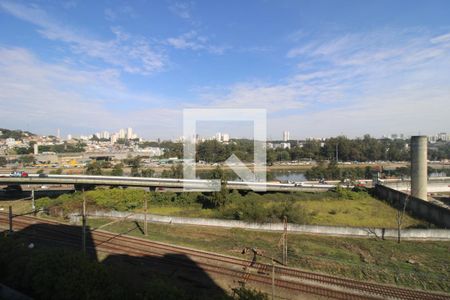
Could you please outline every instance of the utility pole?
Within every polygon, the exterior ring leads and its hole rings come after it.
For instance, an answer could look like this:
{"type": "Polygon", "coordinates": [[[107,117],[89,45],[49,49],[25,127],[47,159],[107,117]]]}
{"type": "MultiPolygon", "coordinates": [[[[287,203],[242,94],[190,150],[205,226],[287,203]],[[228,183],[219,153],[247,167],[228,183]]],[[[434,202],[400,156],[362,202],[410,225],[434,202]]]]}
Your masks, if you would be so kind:
{"type": "Polygon", "coordinates": [[[10,204],[9,209],[9,233],[12,234],[13,230],[13,225],[12,220],[13,222],[12,206],[10,204]]]}
{"type": "Polygon", "coordinates": [[[278,246],[279,248],[281,245],[282,251],[282,263],[283,265],[287,265],[287,225],[288,225],[286,216],[284,216],[283,221],[283,226],[284,228],[283,233],[279,241],[278,246]]]}
{"type": "Polygon", "coordinates": [[[84,186],[82,189],[83,198],[82,213],[82,249],[83,253],[86,253],[86,196],[85,198],[84,186]]]}
{"type": "Polygon", "coordinates": [[[272,300],[274,300],[275,290],[275,263],[273,257],[272,258],[272,300]]]}
{"type": "Polygon", "coordinates": [[[253,257],[250,267],[254,266],[254,265],[256,262],[256,257],[259,256],[264,257],[271,260],[272,264],[272,299],[274,299],[275,293],[275,263],[277,263],[281,265],[283,265],[283,263],[277,260],[272,256],[267,256],[262,253],[255,248],[246,247],[242,250],[242,254],[246,254],[250,249],[253,253],[253,257]]]}
{"type": "Polygon", "coordinates": [[[287,266],[287,233],[287,228],[288,224],[287,220],[287,216],[285,216],[284,219],[284,236],[283,259],[283,264],[287,266]]]}
{"type": "Polygon", "coordinates": [[[33,214],[35,217],[36,213],[35,198],[35,192],[34,187],[31,191],[31,195],[32,205],[33,214]]]}
{"type": "Polygon", "coordinates": [[[148,236],[147,217],[147,211],[148,205],[147,203],[148,201],[147,197],[143,197],[145,198],[144,207],[144,230],[145,236],[148,236]]]}
{"type": "Polygon", "coordinates": [[[336,155],[336,162],[337,164],[339,160],[338,151],[338,143],[336,143],[336,149],[335,147],[336,151],[335,149],[336,155]]]}

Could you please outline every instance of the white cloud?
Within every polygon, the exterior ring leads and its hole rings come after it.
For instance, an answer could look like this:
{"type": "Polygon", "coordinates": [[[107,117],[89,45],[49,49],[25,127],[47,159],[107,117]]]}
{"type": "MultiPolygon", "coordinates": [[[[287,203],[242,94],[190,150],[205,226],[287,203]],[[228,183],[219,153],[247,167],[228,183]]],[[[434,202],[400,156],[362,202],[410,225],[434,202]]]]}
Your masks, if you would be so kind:
{"type": "Polygon", "coordinates": [[[298,109],[303,107],[305,103],[298,101],[301,91],[293,86],[288,84],[280,85],[269,85],[261,83],[246,83],[244,84],[238,84],[221,91],[207,90],[203,90],[200,94],[204,101],[215,107],[242,108],[265,108],[272,112],[281,110],[298,109]]]}
{"type": "Polygon", "coordinates": [[[128,91],[120,81],[118,73],[114,69],[104,70],[92,70],[88,71],[75,69],[65,63],[55,64],[43,63],[30,52],[21,48],[0,48],[0,91],[0,102],[1,106],[0,117],[4,126],[14,128],[24,128],[25,124],[30,124],[34,130],[39,130],[44,133],[53,132],[55,128],[62,128],[67,133],[89,133],[101,129],[115,129],[128,126],[135,128],[144,135],[156,137],[159,132],[154,129],[164,128],[167,134],[177,135],[178,129],[172,118],[177,115],[178,110],[166,106],[167,101],[148,94],[141,94],[128,91]],[[173,117],[168,117],[171,112],[173,117]]]}
{"type": "Polygon", "coordinates": [[[196,51],[203,50],[215,54],[223,54],[228,47],[223,46],[219,46],[211,45],[207,37],[199,35],[196,31],[193,30],[179,36],[166,39],[165,44],[169,45],[177,49],[187,49],[196,51]]]}
{"type": "Polygon", "coordinates": [[[116,8],[113,8],[109,7],[104,10],[105,19],[112,22],[112,21],[116,21],[118,19],[126,17],[127,18],[133,18],[131,19],[137,18],[138,14],[136,12],[132,7],[128,5],[124,5],[116,8]]]}
{"type": "Polygon", "coordinates": [[[175,2],[169,6],[169,10],[180,18],[188,20],[192,18],[191,13],[193,6],[193,2],[175,2]]]}
{"type": "Polygon", "coordinates": [[[380,135],[391,132],[418,133],[431,133],[444,130],[449,132],[448,111],[450,99],[450,51],[448,34],[436,35],[423,30],[418,31],[410,30],[401,31],[385,30],[353,34],[346,34],[330,39],[318,38],[287,51],[287,57],[300,67],[279,83],[239,83],[217,91],[204,90],[200,93],[212,106],[229,107],[267,108],[269,113],[269,133],[273,134],[289,128],[300,137],[314,135],[328,136],[344,133],[350,135],[361,135],[365,133],[371,133],[380,135]]]}
{"type": "Polygon", "coordinates": [[[116,38],[109,40],[102,40],[88,37],[79,32],[52,20],[43,10],[37,7],[27,6],[12,2],[0,1],[0,7],[4,10],[18,18],[36,25],[40,34],[48,39],[60,41],[68,44],[74,53],[103,61],[108,64],[119,67],[126,72],[147,75],[163,70],[166,64],[166,56],[158,50],[157,52],[146,38],[133,37],[127,34],[120,28],[113,28],[112,31],[116,38]]]}

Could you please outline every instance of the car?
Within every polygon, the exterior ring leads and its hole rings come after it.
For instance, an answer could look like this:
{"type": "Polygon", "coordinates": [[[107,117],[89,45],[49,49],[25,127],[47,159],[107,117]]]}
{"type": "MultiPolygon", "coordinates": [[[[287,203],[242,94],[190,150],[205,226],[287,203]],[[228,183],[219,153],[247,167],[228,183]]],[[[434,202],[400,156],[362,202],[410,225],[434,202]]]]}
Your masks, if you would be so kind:
{"type": "Polygon", "coordinates": [[[10,177],[20,177],[22,176],[22,172],[20,171],[14,171],[10,173],[10,177]]]}
{"type": "Polygon", "coordinates": [[[48,176],[48,175],[44,173],[41,173],[37,176],[40,178],[47,178],[48,176]]]}
{"type": "Polygon", "coordinates": [[[21,176],[19,177],[28,177],[28,173],[26,172],[21,172],[21,176]]]}

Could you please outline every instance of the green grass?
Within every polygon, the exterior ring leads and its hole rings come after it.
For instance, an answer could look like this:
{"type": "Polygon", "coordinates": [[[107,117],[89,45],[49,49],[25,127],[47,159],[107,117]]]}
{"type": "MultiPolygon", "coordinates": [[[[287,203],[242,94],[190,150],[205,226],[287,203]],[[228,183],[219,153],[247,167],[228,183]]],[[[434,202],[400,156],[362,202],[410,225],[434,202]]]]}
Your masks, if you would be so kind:
{"type": "MultiPolygon", "coordinates": [[[[148,208],[148,213],[161,215],[165,215],[185,217],[191,217],[206,218],[217,217],[213,209],[202,209],[201,206],[190,206],[186,207],[182,206],[166,206],[150,205],[148,208]]],[[[143,209],[137,209],[138,212],[143,212],[143,209]]]]}
{"type": "MultiPolygon", "coordinates": [[[[148,200],[148,212],[153,214],[186,217],[213,218],[240,220],[255,222],[280,222],[286,215],[290,223],[338,226],[397,228],[397,211],[386,203],[373,197],[365,191],[355,192],[344,190],[331,191],[322,193],[309,193],[305,192],[291,193],[273,193],[259,194],[252,192],[242,195],[236,191],[229,193],[225,205],[214,208],[205,208],[210,206],[211,194],[166,192],[162,193],[151,193],[141,190],[100,189],[86,192],[88,209],[113,210],[135,212],[142,212],[144,199],[148,200]]],[[[54,214],[59,213],[65,215],[81,210],[83,195],[79,193],[60,196],[56,199],[42,198],[36,201],[37,208],[50,208],[54,214]]],[[[405,215],[402,227],[430,227],[427,222],[405,215]]],[[[17,211],[25,210],[23,203],[17,201],[17,211]]]]}
{"type": "Polygon", "coordinates": [[[0,212],[8,213],[9,209],[10,208],[7,207],[12,206],[13,212],[15,214],[20,214],[27,213],[32,211],[31,202],[31,200],[1,200],[0,203],[0,212]]]}
{"type": "MultiPolygon", "coordinates": [[[[397,224],[397,210],[385,203],[369,196],[354,200],[340,199],[329,199],[305,201],[303,205],[307,209],[311,216],[310,223],[320,225],[362,226],[367,227],[375,227],[396,228],[397,224]]],[[[426,225],[427,223],[413,218],[409,215],[405,215],[403,221],[403,227],[426,225]]]]}
{"type": "MultiPolygon", "coordinates": [[[[393,240],[385,240],[358,238],[344,238],[294,234],[289,234],[288,239],[288,260],[289,266],[352,278],[392,284],[422,289],[450,292],[450,242],[431,242],[403,241],[399,244],[393,240]]],[[[281,258],[281,250],[276,246],[282,234],[236,229],[229,229],[194,226],[167,225],[162,224],[148,224],[149,238],[153,240],[185,246],[251,259],[240,254],[244,247],[256,247],[264,251],[266,255],[281,258]]],[[[131,235],[143,237],[142,233],[137,229],[135,222],[118,222],[102,229],[117,232],[125,232],[130,231],[131,235]]],[[[109,221],[104,219],[98,220],[88,220],[92,227],[96,227],[109,221]]]]}
{"type": "MultiPolygon", "coordinates": [[[[345,199],[333,197],[326,193],[320,194],[308,194],[312,197],[309,198],[307,193],[299,197],[279,193],[266,196],[264,195],[257,199],[264,206],[268,207],[275,202],[279,202],[290,198],[294,198],[295,203],[299,204],[299,209],[305,210],[308,217],[308,223],[316,225],[345,226],[363,227],[396,228],[397,224],[397,210],[393,208],[386,203],[375,198],[367,194],[364,194],[356,199],[345,199]]],[[[191,206],[187,207],[179,206],[159,206],[155,205],[149,207],[148,212],[154,214],[187,217],[212,218],[223,218],[218,210],[211,209],[203,209],[199,206],[191,206]]],[[[417,219],[405,214],[402,227],[428,226],[427,222],[417,219]]]]}

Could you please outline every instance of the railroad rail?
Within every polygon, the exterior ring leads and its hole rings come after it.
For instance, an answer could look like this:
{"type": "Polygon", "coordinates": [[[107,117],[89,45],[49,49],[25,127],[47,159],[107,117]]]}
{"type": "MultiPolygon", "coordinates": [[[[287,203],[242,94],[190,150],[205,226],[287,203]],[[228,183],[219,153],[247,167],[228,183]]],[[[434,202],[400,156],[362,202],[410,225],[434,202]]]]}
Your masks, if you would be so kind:
{"type": "MultiPolygon", "coordinates": [[[[135,257],[140,257],[144,262],[148,256],[161,258],[165,263],[186,268],[193,268],[191,264],[178,257],[165,257],[166,254],[183,254],[196,263],[196,265],[206,272],[234,278],[239,278],[246,282],[251,282],[270,286],[272,282],[271,275],[272,265],[260,263],[252,263],[247,260],[179,246],[170,245],[130,236],[94,229],[91,231],[92,245],[89,250],[117,254],[124,254],[135,257]]],[[[409,289],[369,282],[365,282],[323,274],[314,273],[276,265],[275,270],[276,275],[275,286],[292,292],[313,294],[336,299],[450,299],[449,295],[438,293],[409,289]]],[[[23,234],[29,235],[35,239],[63,244],[73,247],[79,247],[81,243],[81,232],[80,228],[53,221],[26,216],[14,216],[13,221],[14,228],[23,234]],[[36,224],[47,225],[54,225],[51,227],[31,226],[36,224]],[[33,228],[29,232],[23,231],[27,228],[33,228]]],[[[6,213],[0,213],[0,224],[8,224],[8,218],[6,213]]]]}

